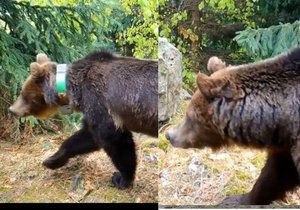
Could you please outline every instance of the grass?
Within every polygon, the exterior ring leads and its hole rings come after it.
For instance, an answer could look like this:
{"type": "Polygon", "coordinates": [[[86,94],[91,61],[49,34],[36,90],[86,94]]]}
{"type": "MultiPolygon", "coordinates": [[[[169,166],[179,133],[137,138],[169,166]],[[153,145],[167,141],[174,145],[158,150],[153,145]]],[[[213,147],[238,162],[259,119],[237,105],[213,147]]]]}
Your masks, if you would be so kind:
{"type": "MultiPolygon", "coordinates": [[[[217,152],[207,149],[198,150],[198,149],[186,149],[173,148],[166,140],[163,133],[169,128],[179,123],[184,115],[188,102],[184,102],[181,107],[177,115],[171,119],[170,123],[161,130],[159,136],[159,145],[163,145],[161,148],[164,152],[159,163],[160,178],[159,185],[159,200],[161,205],[216,205],[222,201],[225,197],[245,193],[250,191],[260,173],[266,159],[266,153],[262,151],[240,148],[236,147],[224,148],[217,152]]],[[[281,201],[276,201],[272,203],[273,206],[292,205],[300,205],[300,189],[288,194],[285,200],[281,201]]]]}
{"type": "Polygon", "coordinates": [[[135,181],[133,187],[125,190],[119,190],[113,187],[111,181],[111,177],[115,169],[108,156],[102,151],[76,157],[70,160],[66,166],[56,170],[50,170],[43,167],[41,162],[53,154],[59,147],[63,141],[69,134],[59,134],[57,135],[37,136],[29,140],[24,145],[18,145],[13,142],[3,141],[0,142],[0,159],[2,166],[0,173],[0,202],[75,202],[95,202],[99,203],[108,202],[117,203],[124,202],[129,203],[138,202],[143,202],[158,203],[158,157],[161,150],[157,147],[158,143],[157,139],[146,136],[135,134],[135,140],[138,158],[138,166],[135,181]],[[79,180],[78,187],[71,190],[76,180],[79,180]]]}

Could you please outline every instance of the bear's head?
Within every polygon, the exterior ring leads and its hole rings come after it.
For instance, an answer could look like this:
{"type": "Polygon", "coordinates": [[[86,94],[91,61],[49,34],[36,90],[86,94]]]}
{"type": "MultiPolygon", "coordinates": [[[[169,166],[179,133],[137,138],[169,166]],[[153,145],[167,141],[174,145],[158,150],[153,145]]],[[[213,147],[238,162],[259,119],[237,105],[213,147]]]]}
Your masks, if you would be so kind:
{"type": "MultiPolygon", "coordinates": [[[[197,84],[198,88],[194,94],[188,106],[185,117],[181,123],[176,127],[172,128],[166,132],[166,137],[174,147],[189,148],[198,148],[209,147],[216,149],[228,144],[228,140],[219,132],[218,125],[215,124],[213,120],[213,113],[214,115],[216,105],[220,98],[225,98],[226,101],[233,101],[242,98],[244,93],[239,90],[230,76],[228,76],[228,72],[224,66],[226,64],[221,61],[220,65],[215,66],[213,75],[208,76],[199,72],[197,76],[197,84]]],[[[216,61],[215,56],[214,60],[216,61]]]]}
{"type": "Polygon", "coordinates": [[[48,118],[57,113],[60,104],[66,101],[65,96],[57,93],[55,85],[55,81],[56,63],[51,61],[45,54],[37,54],[37,61],[30,64],[31,73],[23,85],[19,95],[17,99],[13,105],[9,107],[9,111],[17,116],[22,117],[31,115],[35,116],[39,118],[48,118]]]}

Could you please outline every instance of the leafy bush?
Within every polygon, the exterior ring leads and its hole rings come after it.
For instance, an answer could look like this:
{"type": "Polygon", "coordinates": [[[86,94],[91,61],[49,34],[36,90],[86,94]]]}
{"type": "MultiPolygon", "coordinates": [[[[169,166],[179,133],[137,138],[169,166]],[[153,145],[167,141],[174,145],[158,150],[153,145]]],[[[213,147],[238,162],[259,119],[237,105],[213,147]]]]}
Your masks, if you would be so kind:
{"type": "Polygon", "coordinates": [[[120,0],[124,8],[125,8],[126,14],[132,17],[132,25],[122,32],[118,34],[117,43],[121,46],[125,47],[128,46],[132,46],[131,52],[134,57],[141,58],[157,58],[158,42],[158,6],[159,6],[157,0],[120,0]]]}

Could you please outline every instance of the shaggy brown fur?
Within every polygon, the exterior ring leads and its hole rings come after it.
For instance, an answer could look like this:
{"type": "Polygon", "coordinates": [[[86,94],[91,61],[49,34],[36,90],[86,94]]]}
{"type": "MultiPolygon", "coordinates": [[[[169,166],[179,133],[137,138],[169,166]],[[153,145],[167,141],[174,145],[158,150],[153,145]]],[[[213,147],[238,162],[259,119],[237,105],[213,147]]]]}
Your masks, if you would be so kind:
{"type": "Polygon", "coordinates": [[[10,111],[19,116],[33,115],[39,117],[48,117],[56,113],[59,107],[63,105],[70,104],[75,110],[83,112],[84,116],[83,128],[65,141],[57,152],[42,163],[47,167],[53,169],[63,166],[68,162],[68,159],[80,154],[92,152],[103,148],[110,157],[119,172],[114,173],[112,180],[115,186],[121,189],[129,187],[133,180],[136,168],[136,161],[135,146],[132,137],[131,131],[140,132],[153,136],[157,136],[158,128],[157,111],[158,93],[157,95],[158,79],[157,61],[136,59],[127,57],[116,56],[107,52],[95,52],[82,59],[75,62],[68,67],[67,82],[67,91],[66,95],[58,94],[55,85],[56,63],[50,61],[46,55],[40,53],[37,57],[37,62],[30,64],[31,74],[24,84],[20,95],[16,102],[10,107],[10,111]]]}
{"type": "Polygon", "coordinates": [[[216,149],[225,146],[235,144],[247,147],[264,148],[269,151],[268,159],[260,177],[250,193],[224,201],[224,204],[231,204],[236,201],[242,204],[267,204],[276,199],[283,198],[286,192],[291,190],[299,184],[297,169],[293,160],[299,165],[299,159],[300,125],[300,47],[274,58],[251,64],[221,68],[210,76],[199,73],[197,80],[198,89],[194,95],[188,108],[185,120],[177,128],[169,130],[166,136],[174,146],[203,148],[207,146],[216,149]]]}

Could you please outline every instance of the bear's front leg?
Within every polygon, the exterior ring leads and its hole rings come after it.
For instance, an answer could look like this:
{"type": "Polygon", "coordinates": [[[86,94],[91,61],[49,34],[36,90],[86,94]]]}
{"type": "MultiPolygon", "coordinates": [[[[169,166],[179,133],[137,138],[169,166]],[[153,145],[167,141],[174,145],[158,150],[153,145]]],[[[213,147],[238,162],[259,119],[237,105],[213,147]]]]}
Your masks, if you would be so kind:
{"type": "Polygon", "coordinates": [[[135,145],[132,136],[131,132],[126,130],[119,130],[111,137],[110,141],[105,142],[104,149],[111,159],[115,166],[119,171],[113,174],[112,181],[115,186],[120,189],[124,189],[129,187],[132,183],[134,179],[135,172],[137,163],[136,162],[136,156],[135,145]]]}
{"type": "Polygon", "coordinates": [[[270,151],[265,165],[261,172],[260,176],[252,189],[249,193],[239,196],[235,196],[227,198],[219,205],[267,205],[275,200],[284,198],[286,192],[293,190],[299,183],[298,174],[291,155],[289,151],[282,151],[280,152],[270,151]]]}
{"type": "Polygon", "coordinates": [[[86,125],[84,125],[82,129],[73,134],[73,135],[63,142],[61,146],[57,152],[53,155],[44,161],[43,164],[46,167],[50,169],[55,169],[63,166],[68,162],[69,158],[71,158],[77,155],[92,152],[97,150],[101,148],[96,144],[94,140],[86,125]]]}

